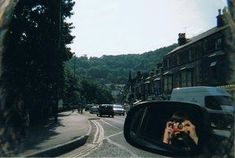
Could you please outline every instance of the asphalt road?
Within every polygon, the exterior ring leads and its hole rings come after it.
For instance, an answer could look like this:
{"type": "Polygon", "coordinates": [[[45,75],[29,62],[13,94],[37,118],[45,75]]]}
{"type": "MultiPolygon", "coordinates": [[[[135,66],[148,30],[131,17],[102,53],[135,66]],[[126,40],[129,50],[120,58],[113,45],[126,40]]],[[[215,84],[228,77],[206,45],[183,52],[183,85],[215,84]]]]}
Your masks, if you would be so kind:
{"type": "MultiPolygon", "coordinates": [[[[96,114],[90,114],[86,113],[82,116],[86,116],[89,120],[89,124],[91,128],[90,135],[85,145],[82,146],[74,150],[63,155],[60,156],[63,157],[94,157],[148,157],[167,158],[164,156],[148,152],[134,147],[128,144],[125,139],[123,134],[123,130],[125,118],[125,116],[115,116],[114,118],[106,117],[97,117],[96,114]]],[[[214,155],[211,157],[215,158],[223,156],[225,157],[229,155],[234,158],[234,145],[230,152],[224,154],[218,153],[219,155],[220,156],[214,155]]],[[[228,131],[221,131],[219,130],[214,132],[224,136],[228,135],[228,131]]],[[[195,156],[195,158],[203,158],[206,156],[202,154],[203,155],[195,156]]],[[[221,145],[222,149],[225,149],[225,147],[221,145]]]]}
{"type": "Polygon", "coordinates": [[[125,139],[123,133],[123,129],[125,118],[125,116],[115,116],[114,118],[104,117],[99,117],[99,118],[94,114],[93,113],[94,118],[90,119],[90,124],[92,127],[91,133],[89,138],[86,144],[81,147],[74,150],[61,156],[64,157],[158,157],[163,158],[163,156],[155,154],[139,149],[136,148],[128,144],[125,139]]]}

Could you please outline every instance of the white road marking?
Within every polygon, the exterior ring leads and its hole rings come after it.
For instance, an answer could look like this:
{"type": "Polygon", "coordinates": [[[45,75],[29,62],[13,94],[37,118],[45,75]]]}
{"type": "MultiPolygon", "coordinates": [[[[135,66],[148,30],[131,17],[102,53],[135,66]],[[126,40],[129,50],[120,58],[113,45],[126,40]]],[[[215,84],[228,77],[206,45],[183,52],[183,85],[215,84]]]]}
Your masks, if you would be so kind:
{"type": "Polygon", "coordinates": [[[109,143],[114,145],[122,149],[123,150],[124,150],[131,154],[131,157],[135,157],[133,158],[140,157],[134,153],[130,150],[129,150],[125,147],[124,147],[121,145],[115,142],[108,138],[107,139],[107,140],[109,143]]]}
{"type": "Polygon", "coordinates": [[[96,141],[97,137],[99,133],[99,129],[96,123],[97,122],[92,120],[91,122],[95,125],[96,129],[95,136],[94,134],[93,145],[96,141]]]}
{"type": "Polygon", "coordinates": [[[96,128],[95,134],[93,139],[92,144],[86,144],[83,146],[67,154],[67,156],[65,153],[64,157],[77,158],[84,157],[90,154],[101,146],[103,142],[104,134],[104,130],[102,126],[101,127],[100,123],[94,120],[91,120],[91,121],[94,125],[96,128]]]}
{"type": "MultiPolygon", "coordinates": [[[[121,131],[114,134],[110,135],[106,137],[104,137],[104,129],[100,123],[96,120],[90,120],[90,127],[92,123],[93,124],[96,130],[92,141],[91,139],[92,144],[86,144],[78,149],[71,152],[67,155],[65,155],[66,157],[77,158],[89,156],[90,154],[96,150],[103,144],[103,140],[105,140],[106,139],[109,143],[114,145],[126,151],[131,154],[131,157],[139,157],[131,151],[127,149],[119,144],[111,140],[110,138],[115,136],[123,134],[122,128],[117,127],[108,122],[103,119],[100,119],[102,122],[116,129],[121,130],[121,131]]],[[[115,122],[121,122],[117,120],[116,120],[115,122]]],[[[121,120],[123,119],[118,119],[121,120]]]]}
{"type": "MultiPolygon", "coordinates": [[[[120,124],[124,124],[124,120],[123,119],[119,119],[115,117],[115,118],[110,120],[114,121],[112,122],[116,122],[120,124]]],[[[109,120],[110,119],[105,119],[105,120],[109,120]]],[[[102,120],[103,120],[103,119],[102,118],[102,120]]]]}
{"type": "Polygon", "coordinates": [[[103,138],[106,139],[107,139],[117,135],[123,134],[122,130],[121,132],[116,133],[108,136],[106,137],[103,138]]]}
{"type": "Polygon", "coordinates": [[[121,128],[120,128],[111,124],[107,122],[102,119],[101,120],[101,121],[114,128],[119,129],[123,129],[121,128]]]}
{"type": "Polygon", "coordinates": [[[103,141],[104,135],[104,130],[102,126],[98,121],[97,123],[99,127],[100,131],[99,134],[100,132],[99,137],[99,139],[98,137],[97,143],[99,143],[103,141]]]}
{"type": "Polygon", "coordinates": [[[103,144],[104,130],[102,126],[101,126],[99,122],[95,121],[92,121],[95,125],[97,128],[96,128],[98,132],[98,137],[96,141],[94,137],[93,143],[94,141],[95,146],[91,146],[90,148],[85,151],[84,151],[80,154],[76,156],[79,157],[84,157],[90,154],[97,149],[103,144]]]}
{"type": "Polygon", "coordinates": [[[91,133],[92,128],[91,123],[92,122],[88,121],[89,125],[89,130],[87,135],[89,136],[91,133]]]}

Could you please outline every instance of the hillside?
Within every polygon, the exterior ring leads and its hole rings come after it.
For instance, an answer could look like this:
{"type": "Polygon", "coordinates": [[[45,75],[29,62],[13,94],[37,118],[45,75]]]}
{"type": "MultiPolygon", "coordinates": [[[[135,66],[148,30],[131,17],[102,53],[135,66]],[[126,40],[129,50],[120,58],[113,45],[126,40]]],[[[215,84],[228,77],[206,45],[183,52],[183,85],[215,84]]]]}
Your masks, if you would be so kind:
{"type": "Polygon", "coordinates": [[[66,68],[70,70],[72,73],[74,70],[74,64],[75,66],[75,75],[80,79],[86,78],[85,79],[98,81],[100,83],[105,84],[109,83],[120,84],[126,83],[127,79],[128,79],[129,73],[131,70],[133,76],[135,75],[137,71],[146,72],[150,71],[154,69],[155,69],[157,63],[158,63],[162,60],[163,56],[172,50],[178,45],[174,44],[167,47],[165,47],[152,51],[141,54],[135,54],[121,55],[113,56],[109,55],[105,55],[99,58],[95,57],[88,58],[87,56],[78,57],[74,57],[69,61],[66,64],[66,68]]]}

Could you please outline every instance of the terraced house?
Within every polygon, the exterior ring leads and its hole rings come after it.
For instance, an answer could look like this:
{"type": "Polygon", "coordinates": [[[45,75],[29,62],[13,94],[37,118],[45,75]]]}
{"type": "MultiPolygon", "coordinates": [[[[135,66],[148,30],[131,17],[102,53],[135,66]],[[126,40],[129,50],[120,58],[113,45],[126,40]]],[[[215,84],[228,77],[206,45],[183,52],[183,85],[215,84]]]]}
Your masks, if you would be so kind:
{"type": "Polygon", "coordinates": [[[217,18],[217,26],[201,34],[190,39],[186,38],[184,33],[179,33],[178,43],[178,47],[170,52],[164,57],[163,62],[163,93],[169,94],[173,88],[178,87],[201,86],[221,86],[231,84],[233,69],[232,65],[234,64],[232,58],[232,53],[230,48],[230,44],[233,39],[232,35],[232,31],[226,21],[224,16],[226,12],[221,13],[220,9],[217,18]]]}
{"type": "Polygon", "coordinates": [[[141,79],[145,81],[140,81],[140,74],[135,78],[138,80],[132,80],[136,83],[132,83],[132,96],[136,99],[144,100],[164,98],[165,99],[169,98],[169,96],[173,88],[179,87],[202,86],[222,86],[226,88],[233,94],[235,89],[234,87],[235,81],[234,76],[235,68],[234,45],[235,47],[234,28],[234,19],[231,21],[227,20],[232,17],[230,15],[225,9],[223,11],[219,10],[217,18],[217,26],[209,30],[190,39],[187,38],[185,33],[178,33],[178,47],[173,50],[164,56],[162,63],[159,63],[154,74],[152,73],[147,77],[141,79]]]}

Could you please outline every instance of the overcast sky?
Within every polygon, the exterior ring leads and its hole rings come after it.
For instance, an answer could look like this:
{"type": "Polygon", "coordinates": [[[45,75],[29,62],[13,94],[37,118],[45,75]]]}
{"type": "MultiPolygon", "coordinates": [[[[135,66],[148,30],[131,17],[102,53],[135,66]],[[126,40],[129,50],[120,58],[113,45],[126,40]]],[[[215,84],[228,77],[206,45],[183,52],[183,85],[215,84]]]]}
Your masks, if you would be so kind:
{"type": "Polygon", "coordinates": [[[76,28],[71,33],[76,36],[71,47],[73,52],[75,52],[77,57],[85,54],[90,57],[91,56],[99,57],[103,55],[135,54],[155,50],[161,47],[167,46],[177,42],[178,33],[182,32],[186,32],[187,39],[205,31],[215,26],[219,8],[223,9],[226,4],[226,0],[75,0],[76,3],[73,10],[74,14],[71,19],[71,20],[76,28]]]}

